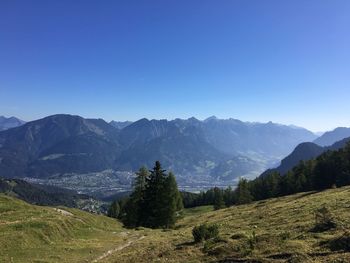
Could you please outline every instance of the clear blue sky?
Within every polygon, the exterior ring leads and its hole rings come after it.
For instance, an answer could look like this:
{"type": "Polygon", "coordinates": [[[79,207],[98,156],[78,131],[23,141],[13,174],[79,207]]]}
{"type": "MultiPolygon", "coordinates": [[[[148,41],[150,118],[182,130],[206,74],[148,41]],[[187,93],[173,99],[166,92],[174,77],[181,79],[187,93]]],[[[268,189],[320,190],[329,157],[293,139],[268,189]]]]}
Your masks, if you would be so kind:
{"type": "Polygon", "coordinates": [[[302,126],[315,131],[332,129],[337,126],[350,126],[350,0],[292,0],[288,1],[248,0],[211,1],[201,0],[117,1],[63,0],[37,1],[0,0],[0,115],[15,115],[27,121],[56,113],[69,113],[89,117],[100,117],[109,120],[135,120],[143,117],[152,118],[185,118],[194,116],[200,119],[213,115],[223,118],[231,117],[249,121],[269,121],[302,126]]]}

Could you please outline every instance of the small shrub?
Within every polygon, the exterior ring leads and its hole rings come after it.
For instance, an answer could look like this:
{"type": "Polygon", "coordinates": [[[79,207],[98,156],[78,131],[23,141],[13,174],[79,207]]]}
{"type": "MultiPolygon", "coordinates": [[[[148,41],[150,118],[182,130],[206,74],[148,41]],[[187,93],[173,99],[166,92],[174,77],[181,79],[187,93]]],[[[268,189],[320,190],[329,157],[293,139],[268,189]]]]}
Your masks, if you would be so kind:
{"type": "Polygon", "coordinates": [[[210,225],[204,224],[202,224],[193,228],[192,233],[194,240],[196,243],[200,242],[204,240],[212,239],[217,238],[219,234],[219,230],[217,225],[215,224],[210,225]]]}
{"type": "Polygon", "coordinates": [[[248,244],[250,249],[253,250],[254,250],[255,246],[257,242],[257,237],[255,232],[254,229],[252,233],[249,237],[248,235],[248,244]]]}
{"type": "Polygon", "coordinates": [[[350,234],[349,232],[345,232],[344,234],[339,237],[332,240],[330,240],[328,245],[331,250],[334,251],[338,251],[340,250],[348,252],[350,251],[350,234]]]}
{"type": "Polygon", "coordinates": [[[204,236],[206,235],[206,226],[202,224],[202,225],[197,226],[192,229],[192,233],[194,240],[196,243],[200,242],[204,240],[204,236]]]}
{"type": "Polygon", "coordinates": [[[246,244],[246,243],[238,245],[235,249],[237,253],[238,252],[239,253],[241,257],[246,257],[252,255],[253,252],[251,248],[246,244]]]}
{"type": "Polygon", "coordinates": [[[290,238],[291,234],[289,232],[285,231],[283,232],[278,236],[280,237],[282,241],[284,241],[290,238]]]}
{"type": "Polygon", "coordinates": [[[307,262],[309,261],[309,257],[307,255],[300,253],[296,253],[292,255],[291,256],[287,261],[287,263],[300,263],[307,262]]]}
{"type": "Polygon", "coordinates": [[[243,233],[235,233],[237,234],[233,234],[231,237],[231,239],[235,240],[244,238],[247,236],[243,233]]]}
{"type": "Polygon", "coordinates": [[[313,231],[317,232],[321,232],[329,230],[335,228],[337,226],[332,214],[329,209],[325,206],[323,206],[315,211],[315,225],[313,229],[313,231]]]}
{"type": "Polygon", "coordinates": [[[214,224],[213,225],[209,225],[207,228],[208,233],[207,235],[207,239],[216,238],[219,236],[219,230],[218,225],[214,224]]]}
{"type": "Polygon", "coordinates": [[[212,240],[209,240],[204,243],[203,251],[205,252],[209,252],[214,247],[216,243],[212,240]]]}

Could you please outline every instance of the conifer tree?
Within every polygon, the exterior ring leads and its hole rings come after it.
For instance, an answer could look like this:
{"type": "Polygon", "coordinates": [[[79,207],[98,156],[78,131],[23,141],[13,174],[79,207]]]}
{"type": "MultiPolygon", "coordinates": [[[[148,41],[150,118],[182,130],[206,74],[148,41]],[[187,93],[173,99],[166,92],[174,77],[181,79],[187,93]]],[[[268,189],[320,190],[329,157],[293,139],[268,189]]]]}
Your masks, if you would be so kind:
{"type": "Polygon", "coordinates": [[[251,194],[247,180],[243,178],[241,178],[238,184],[236,191],[236,196],[237,204],[244,204],[249,203],[253,201],[253,197],[251,194]]]}
{"type": "Polygon", "coordinates": [[[164,197],[165,197],[165,181],[166,177],[165,170],[163,170],[159,161],[156,161],[154,168],[150,171],[150,175],[147,179],[147,184],[145,192],[145,198],[144,203],[145,205],[143,211],[142,220],[143,220],[142,224],[149,227],[157,227],[166,225],[164,218],[164,210],[165,210],[164,206],[166,205],[164,197]]]}
{"type": "Polygon", "coordinates": [[[214,189],[214,210],[216,210],[221,209],[225,207],[225,204],[222,191],[220,188],[216,187],[214,189]]]}
{"type": "Polygon", "coordinates": [[[127,226],[132,227],[142,224],[143,211],[144,205],[145,207],[144,200],[145,193],[146,187],[146,182],[147,178],[149,175],[147,168],[143,166],[139,170],[136,174],[138,176],[135,178],[134,185],[134,190],[127,201],[127,202],[125,206],[125,213],[126,213],[125,217],[124,222],[127,226]]]}
{"type": "Polygon", "coordinates": [[[277,172],[273,172],[273,173],[266,176],[266,189],[265,189],[267,197],[268,198],[276,196],[279,192],[279,184],[280,174],[277,172]]]}
{"type": "Polygon", "coordinates": [[[282,195],[287,195],[295,193],[295,188],[296,188],[294,175],[292,171],[288,171],[286,175],[284,175],[281,179],[281,191],[282,195]]]}
{"type": "Polygon", "coordinates": [[[132,198],[128,198],[125,205],[124,209],[125,215],[122,219],[124,224],[128,227],[135,227],[139,225],[140,219],[140,214],[139,203],[135,200],[132,198]]]}
{"type": "Polygon", "coordinates": [[[118,218],[120,211],[120,207],[117,201],[116,201],[112,202],[112,203],[108,211],[108,216],[114,218],[118,218]]]}
{"type": "Polygon", "coordinates": [[[162,223],[161,223],[164,227],[168,228],[172,227],[175,223],[176,219],[176,212],[181,208],[179,204],[182,200],[180,195],[178,191],[177,184],[174,175],[170,172],[165,181],[163,197],[164,205],[162,209],[162,220],[161,218],[162,223]]]}
{"type": "Polygon", "coordinates": [[[176,181],[175,176],[172,172],[169,172],[168,179],[168,184],[169,184],[172,191],[172,195],[174,196],[176,205],[176,212],[178,212],[182,211],[184,207],[182,197],[180,191],[178,190],[178,186],[176,181]]]}
{"type": "Polygon", "coordinates": [[[224,200],[225,204],[227,207],[232,205],[236,202],[235,201],[234,191],[233,191],[231,186],[229,186],[229,187],[225,189],[224,194],[224,200]]]}
{"type": "Polygon", "coordinates": [[[140,168],[134,183],[134,190],[123,207],[123,221],[126,226],[133,227],[140,225],[153,228],[161,227],[168,228],[172,227],[175,223],[177,215],[183,208],[183,203],[181,195],[178,189],[175,177],[172,173],[166,174],[158,160],[153,169],[149,173],[145,167],[140,168]]]}
{"type": "Polygon", "coordinates": [[[134,185],[135,192],[139,192],[137,193],[141,196],[139,197],[142,198],[142,194],[143,195],[146,188],[146,183],[148,175],[149,177],[149,172],[145,166],[142,166],[136,174],[137,176],[135,180],[134,185]]]}

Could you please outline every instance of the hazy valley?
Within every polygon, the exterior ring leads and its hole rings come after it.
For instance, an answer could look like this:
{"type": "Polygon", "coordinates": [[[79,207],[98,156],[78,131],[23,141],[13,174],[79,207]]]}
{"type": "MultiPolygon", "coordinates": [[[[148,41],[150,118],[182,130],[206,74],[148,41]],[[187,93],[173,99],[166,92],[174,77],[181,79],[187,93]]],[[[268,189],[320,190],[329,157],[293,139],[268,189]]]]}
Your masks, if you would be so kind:
{"type": "Polygon", "coordinates": [[[231,119],[223,120],[212,117],[202,121],[192,118],[186,120],[176,119],[172,121],[142,119],[136,122],[108,123],[101,119],[85,119],[78,116],[66,115],[53,115],[0,133],[0,176],[6,177],[23,178],[31,182],[67,188],[98,196],[116,192],[130,190],[133,174],[142,164],[151,167],[154,160],[159,160],[170,170],[175,173],[181,189],[193,191],[218,186],[235,185],[239,177],[253,178],[274,165],[293,150],[299,143],[316,139],[316,135],[306,129],[270,123],[252,123],[231,119]]]}

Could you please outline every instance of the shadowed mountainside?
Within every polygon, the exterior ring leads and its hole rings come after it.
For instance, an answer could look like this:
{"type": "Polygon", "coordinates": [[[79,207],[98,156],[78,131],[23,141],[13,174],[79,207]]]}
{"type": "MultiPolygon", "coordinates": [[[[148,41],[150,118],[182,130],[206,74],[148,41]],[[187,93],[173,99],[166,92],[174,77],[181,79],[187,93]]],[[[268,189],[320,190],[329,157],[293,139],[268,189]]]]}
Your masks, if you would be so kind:
{"type": "Polygon", "coordinates": [[[320,146],[326,147],[324,146],[330,146],[336,142],[348,137],[350,137],[350,128],[340,127],[339,127],[331,131],[327,132],[312,142],[320,146]]]}
{"type": "Polygon", "coordinates": [[[329,150],[334,151],[332,150],[337,150],[344,147],[346,143],[350,141],[350,137],[336,142],[332,145],[327,147],[322,147],[314,143],[304,143],[300,144],[296,147],[292,153],[282,160],[280,165],[273,169],[269,169],[265,171],[262,175],[268,174],[272,172],[278,172],[281,174],[285,174],[295,166],[301,161],[307,161],[313,159],[317,157],[323,153],[329,150]]]}
{"type": "Polygon", "coordinates": [[[239,176],[255,177],[271,164],[288,153],[300,142],[313,140],[317,136],[305,129],[271,123],[250,123],[233,119],[223,120],[212,117],[202,121],[192,118],[186,120],[176,119],[171,121],[142,119],[132,123],[125,122],[121,123],[124,127],[117,128],[101,119],[87,119],[77,116],[59,114],[40,119],[9,130],[0,132],[0,176],[6,177],[57,178],[70,176],[74,174],[84,174],[105,171],[109,169],[120,171],[134,171],[143,165],[152,166],[154,161],[158,160],[177,175],[187,180],[202,178],[211,181],[216,180],[231,181],[239,176]]]}
{"type": "Polygon", "coordinates": [[[0,116],[0,131],[6,130],[12,128],[20,126],[24,124],[25,124],[25,122],[15,117],[11,117],[7,118],[3,116],[0,116]]]}

